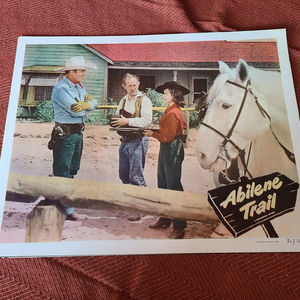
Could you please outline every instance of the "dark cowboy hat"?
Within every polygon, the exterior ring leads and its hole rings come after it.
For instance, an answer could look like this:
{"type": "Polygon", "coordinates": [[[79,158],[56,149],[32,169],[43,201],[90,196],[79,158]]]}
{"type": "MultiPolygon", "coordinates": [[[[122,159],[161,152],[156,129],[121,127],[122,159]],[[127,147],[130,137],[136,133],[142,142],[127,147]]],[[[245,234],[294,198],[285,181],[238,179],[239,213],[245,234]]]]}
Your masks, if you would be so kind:
{"type": "Polygon", "coordinates": [[[165,89],[175,89],[179,90],[184,94],[182,95],[186,95],[190,93],[190,90],[184,87],[177,82],[175,81],[169,81],[171,82],[166,82],[162,85],[159,86],[154,90],[159,93],[163,93],[165,89]]]}

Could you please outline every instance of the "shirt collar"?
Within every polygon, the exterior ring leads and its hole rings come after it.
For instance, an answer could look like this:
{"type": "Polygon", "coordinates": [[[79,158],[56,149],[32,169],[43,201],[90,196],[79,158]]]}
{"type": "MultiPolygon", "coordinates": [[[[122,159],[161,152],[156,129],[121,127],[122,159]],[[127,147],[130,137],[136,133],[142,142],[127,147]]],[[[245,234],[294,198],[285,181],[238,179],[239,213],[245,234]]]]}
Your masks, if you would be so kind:
{"type": "Polygon", "coordinates": [[[71,88],[73,88],[78,85],[81,87],[82,87],[81,83],[76,83],[76,84],[67,77],[66,76],[63,78],[70,87],[71,88]]]}
{"type": "Polygon", "coordinates": [[[176,108],[180,109],[180,106],[177,104],[175,103],[170,106],[166,108],[168,109],[165,110],[166,113],[176,108]]]}
{"type": "Polygon", "coordinates": [[[126,100],[131,101],[131,100],[135,100],[136,99],[142,95],[142,92],[140,91],[138,91],[137,95],[133,98],[130,100],[129,99],[128,93],[126,96],[126,100]]]}

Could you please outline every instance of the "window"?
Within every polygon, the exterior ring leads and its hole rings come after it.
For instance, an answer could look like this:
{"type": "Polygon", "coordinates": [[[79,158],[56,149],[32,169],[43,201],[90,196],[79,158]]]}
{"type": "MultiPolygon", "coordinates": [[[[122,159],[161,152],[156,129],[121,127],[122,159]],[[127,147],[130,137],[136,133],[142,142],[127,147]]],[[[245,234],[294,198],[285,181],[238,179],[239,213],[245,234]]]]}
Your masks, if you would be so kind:
{"type": "Polygon", "coordinates": [[[29,105],[36,105],[36,101],[49,100],[51,99],[52,90],[54,85],[59,81],[60,74],[43,73],[26,73],[28,72],[22,74],[22,78],[21,83],[22,87],[22,91],[20,95],[20,100],[24,102],[29,105]]]}
{"type": "Polygon", "coordinates": [[[207,93],[207,89],[208,79],[204,77],[192,77],[193,85],[193,102],[195,103],[200,98],[202,98],[203,94],[203,93],[207,93]]]}
{"type": "Polygon", "coordinates": [[[38,86],[36,87],[35,88],[35,95],[34,100],[37,101],[46,100],[50,100],[51,98],[52,91],[53,87],[45,86],[38,86]]]}
{"type": "Polygon", "coordinates": [[[144,91],[148,88],[155,89],[155,76],[141,75],[139,75],[140,84],[139,89],[139,90],[144,91]]]}

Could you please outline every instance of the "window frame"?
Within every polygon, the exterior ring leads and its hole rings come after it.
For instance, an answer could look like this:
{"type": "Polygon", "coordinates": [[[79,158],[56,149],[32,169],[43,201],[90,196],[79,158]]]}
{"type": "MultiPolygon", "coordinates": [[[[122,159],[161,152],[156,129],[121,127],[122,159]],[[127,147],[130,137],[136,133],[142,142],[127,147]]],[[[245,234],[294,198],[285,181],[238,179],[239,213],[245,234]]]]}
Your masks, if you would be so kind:
{"type": "MultiPolygon", "coordinates": [[[[58,79],[57,81],[61,80],[64,74],[64,72],[63,71],[59,71],[55,70],[60,67],[58,66],[31,66],[27,67],[23,68],[22,76],[25,75],[25,84],[21,84],[19,96],[19,105],[22,106],[33,107],[37,106],[40,101],[49,101],[52,99],[36,100],[35,101],[36,93],[36,87],[40,87],[41,86],[31,85],[30,82],[32,77],[35,78],[39,76],[42,77],[45,75],[51,77],[55,77],[55,74],[58,79]],[[27,98],[25,99],[23,98],[26,87],[27,85],[27,98]]],[[[52,87],[52,89],[54,85],[51,85],[47,86],[44,87],[52,87]]]]}
{"type": "Polygon", "coordinates": [[[194,80],[197,79],[205,79],[206,81],[206,91],[203,91],[207,93],[208,89],[209,80],[209,76],[201,75],[193,75],[191,76],[192,82],[192,95],[193,95],[192,99],[192,103],[195,103],[195,95],[199,95],[199,97],[198,97],[199,99],[202,93],[201,91],[199,92],[195,92],[195,87],[194,80]]]}

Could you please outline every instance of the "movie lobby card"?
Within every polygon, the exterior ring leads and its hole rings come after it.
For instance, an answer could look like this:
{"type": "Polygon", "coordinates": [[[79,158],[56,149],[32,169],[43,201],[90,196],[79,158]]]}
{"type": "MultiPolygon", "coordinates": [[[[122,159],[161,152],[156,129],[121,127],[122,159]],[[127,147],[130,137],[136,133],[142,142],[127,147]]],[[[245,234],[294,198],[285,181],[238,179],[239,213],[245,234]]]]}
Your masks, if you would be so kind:
{"type": "Polygon", "coordinates": [[[0,190],[0,255],[14,257],[88,255],[230,252],[276,252],[300,250],[299,145],[299,117],[290,64],[285,29],[245,32],[99,37],[19,37],[0,162],[1,177],[0,190]]]}

